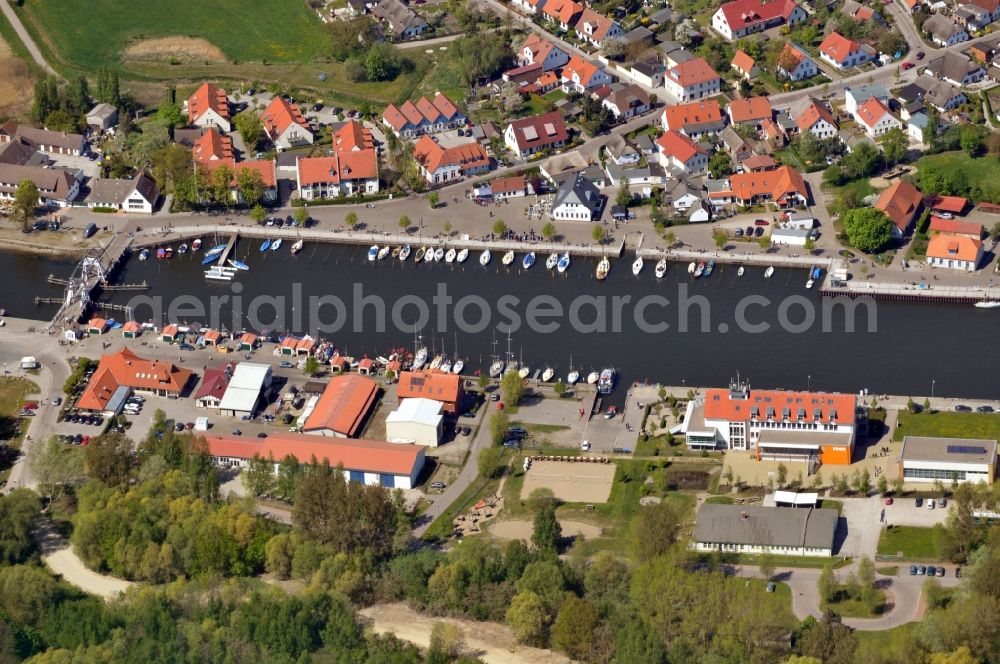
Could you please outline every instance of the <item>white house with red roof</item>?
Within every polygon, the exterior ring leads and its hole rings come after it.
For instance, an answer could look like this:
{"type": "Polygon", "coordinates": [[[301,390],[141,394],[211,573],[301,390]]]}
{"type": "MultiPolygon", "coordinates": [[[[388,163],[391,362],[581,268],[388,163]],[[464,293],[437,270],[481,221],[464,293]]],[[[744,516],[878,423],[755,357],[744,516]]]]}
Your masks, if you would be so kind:
{"type": "Polygon", "coordinates": [[[567,32],[577,23],[584,10],[584,6],[573,0],[546,0],[541,10],[542,15],[544,20],[550,23],[555,23],[562,31],[567,32]]]}
{"type": "Polygon", "coordinates": [[[457,181],[469,176],[489,171],[491,163],[488,153],[478,142],[474,141],[448,147],[444,147],[429,135],[424,135],[414,144],[413,155],[426,181],[432,186],[457,181]]]}
{"type": "Polygon", "coordinates": [[[525,157],[545,149],[557,148],[565,145],[569,138],[568,132],[563,118],[559,110],[512,121],[506,128],[504,132],[504,141],[507,147],[519,157],[525,157]]]}
{"type": "Polygon", "coordinates": [[[584,8],[574,27],[574,32],[579,39],[600,48],[606,39],[621,36],[624,32],[619,24],[615,21],[589,8],[584,8]]]}
{"type": "Polygon", "coordinates": [[[582,94],[591,89],[610,84],[613,79],[606,71],[595,64],[579,56],[575,56],[562,68],[561,79],[563,91],[567,93],[576,92],[582,94]]]}
{"type": "Polygon", "coordinates": [[[808,205],[808,189],[800,173],[789,166],[782,166],[773,170],[767,171],[731,174],[727,179],[716,182],[714,187],[710,188],[709,197],[715,206],[733,204],[745,207],[770,201],[775,203],[780,208],[808,205]]]}
{"type": "Polygon", "coordinates": [[[336,152],[355,152],[363,150],[370,150],[374,149],[374,143],[372,131],[361,123],[353,119],[346,122],[332,134],[332,141],[333,147],[336,152]]]}
{"type": "Polygon", "coordinates": [[[926,252],[926,258],[927,264],[933,267],[942,267],[974,272],[982,261],[984,253],[983,244],[981,240],[960,235],[938,234],[930,238],[926,252]]]}
{"type": "Polygon", "coordinates": [[[794,118],[800,133],[810,133],[820,139],[827,139],[836,136],[839,129],[838,125],[829,108],[822,102],[814,98],[809,98],[805,106],[794,118]]]}
{"type": "Polygon", "coordinates": [[[233,198],[240,204],[247,204],[239,190],[238,183],[240,179],[240,173],[245,170],[256,171],[259,175],[264,188],[263,193],[263,199],[267,202],[275,202],[278,197],[278,190],[275,160],[249,160],[235,163],[234,171],[233,198]]]}
{"type": "Polygon", "coordinates": [[[902,122],[891,113],[885,104],[876,97],[872,97],[859,107],[855,115],[858,124],[865,129],[869,136],[874,137],[880,136],[895,128],[902,128],[902,122]]]}
{"type": "Polygon", "coordinates": [[[763,96],[749,97],[733,100],[727,109],[727,113],[731,124],[735,126],[748,125],[759,127],[764,121],[773,119],[773,110],[768,98],[763,96]]]}
{"type": "Polygon", "coordinates": [[[721,90],[721,78],[704,58],[696,58],[678,64],[667,71],[664,78],[664,86],[667,92],[676,100],[682,103],[696,100],[720,94],[721,90]]]}
{"type": "Polygon", "coordinates": [[[552,41],[545,38],[536,33],[532,33],[519,48],[516,55],[517,61],[520,66],[539,65],[543,73],[567,64],[570,60],[570,55],[552,41]]]}
{"type": "Polygon", "coordinates": [[[266,134],[279,151],[290,148],[313,144],[314,136],[298,105],[290,103],[282,97],[276,96],[261,115],[261,121],[266,134]]]}
{"type": "Polygon", "coordinates": [[[226,132],[231,131],[231,119],[228,98],[224,90],[208,83],[204,83],[189,96],[186,102],[186,110],[190,124],[200,127],[217,127],[226,132]]]}
{"type": "Polygon", "coordinates": [[[440,92],[436,92],[433,98],[421,97],[417,102],[407,101],[399,107],[390,103],[382,115],[383,123],[399,137],[414,138],[425,133],[435,133],[463,126],[467,123],[467,117],[447,96],[440,92]]]}
{"type": "Polygon", "coordinates": [[[858,411],[856,397],[850,394],[750,389],[749,385],[735,382],[728,388],[710,388],[701,396],[688,402],[683,424],[678,432],[684,434],[689,448],[746,450],[760,459],[783,461],[801,461],[826,465],[850,465],[859,421],[863,415],[858,411]]]}
{"type": "Polygon", "coordinates": [[[838,69],[846,69],[857,66],[872,59],[876,56],[875,50],[866,45],[847,38],[834,31],[824,39],[819,48],[820,58],[838,69]]]}
{"type": "Polygon", "coordinates": [[[792,0],[735,0],[723,4],[712,17],[711,27],[722,36],[730,41],[783,24],[794,25],[804,20],[807,16],[806,12],[792,0]]]}
{"type": "Polygon", "coordinates": [[[731,62],[731,68],[739,74],[741,78],[748,80],[756,77],[760,71],[756,61],[748,54],[742,50],[737,50],[731,62]]]}
{"type": "Polygon", "coordinates": [[[655,141],[659,151],[660,164],[665,168],[691,175],[702,174],[707,168],[709,157],[708,152],[701,145],[682,133],[673,130],[665,132],[655,141]]]}
{"type": "Polygon", "coordinates": [[[802,48],[791,42],[786,42],[778,58],[776,66],[776,74],[791,81],[799,81],[816,76],[819,72],[817,65],[802,48]]]}
{"type": "Polygon", "coordinates": [[[540,12],[546,1],[547,0],[512,0],[511,4],[517,9],[523,13],[534,15],[540,12]]]}
{"type": "Polygon", "coordinates": [[[661,115],[661,124],[665,130],[677,130],[696,140],[704,135],[719,133],[725,126],[724,116],[717,100],[711,99],[665,107],[661,115]]]}
{"type": "Polygon", "coordinates": [[[375,150],[361,150],[354,152],[337,152],[333,156],[300,158],[296,163],[296,180],[298,193],[303,200],[312,200],[379,193],[379,185],[377,157],[375,150]]]}

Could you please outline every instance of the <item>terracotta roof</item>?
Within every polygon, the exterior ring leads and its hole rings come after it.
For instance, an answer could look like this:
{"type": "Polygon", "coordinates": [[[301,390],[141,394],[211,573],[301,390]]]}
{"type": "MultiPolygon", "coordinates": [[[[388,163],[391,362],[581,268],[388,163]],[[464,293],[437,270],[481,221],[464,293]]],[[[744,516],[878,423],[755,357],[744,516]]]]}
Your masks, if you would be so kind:
{"type": "Polygon", "coordinates": [[[194,123],[209,109],[213,109],[223,118],[229,119],[228,100],[225,91],[208,83],[203,83],[188,99],[188,114],[189,122],[194,123]]]}
{"type": "Polygon", "coordinates": [[[570,25],[573,17],[583,11],[583,6],[572,0],[548,0],[541,10],[544,14],[564,24],[570,25]]]}
{"type": "Polygon", "coordinates": [[[377,159],[375,149],[352,152],[345,152],[326,157],[302,158],[298,160],[298,171],[300,184],[306,186],[318,183],[339,183],[344,180],[365,179],[374,178],[378,176],[377,159]]]}
{"type": "Polygon", "coordinates": [[[239,437],[205,436],[210,456],[249,459],[258,454],[264,458],[283,459],[290,455],[295,457],[300,463],[309,463],[314,456],[319,463],[327,461],[333,466],[342,465],[346,471],[361,471],[399,475],[411,475],[420,463],[424,452],[422,446],[374,441],[324,437],[291,432],[277,431],[262,439],[248,439],[239,437]]]}
{"type": "Polygon", "coordinates": [[[667,72],[667,77],[684,87],[688,87],[702,83],[708,82],[719,78],[718,74],[708,63],[705,58],[699,57],[678,64],[667,72]]]}
{"type": "Polygon", "coordinates": [[[586,87],[599,69],[595,64],[582,58],[581,56],[576,55],[562,68],[562,79],[570,81],[574,81],[574,73],[577,76],[579,84],[586,87]]]}
{"type": "Polygon", "coordinates": [[[277,188],[276,166],[274,160],[253,160],[251,161],[238,162],[235,166],[235,173],[237,174],[243,170],[254,170],[260,173],[262,181],[267,188],[277,188]]]}
{"type": "Polygon", "coordinates": [[[774,159],[768,155],[757,155],[755,154],[743,160],[743,165],[745,169],[752,171],[771,168],[775,167],[777,165],[774,159]]]}
{"type": "Polygon", "coordinates": [[[918,213],[922,202],[922,195],[915,186],[903,180],[898,180],[881,193],[875,204],[875,208],[884,212],[900,231],[905,232],[918,213]]]}
{"type": "Polygon", "coordinates": [[[711,193],[710,197],[725,197],[733,195],[740,199],[745,201],[762,196],[768,196],[773,200],[779,200],[789,194],[797,194],[805,198],[808,193],[805,183],[798,171],[788,166],[782,166],[774,170],[739,174],[734,174],[729,177],[730,189],[711,193]]]}
{"type": "Polygon", "coordinates": [[[211,329],[206,331],[203,335],[203,337],[206,342],[210,342],[217,343],[222,337],[222,333],[218,330],[211,329]]]}
{"type": "Polygon", "coordinates": [[[524,191],[527,185],[526,177],[522,176],[516,176],[496,178],[490,181],[491,190],[494,195],[498,193],[505,193],[519,191],[524,191]]]}
{"type": "Polygon", "coordinates": [[[968,199],[956,196],[949,196],[937,195],[927,202],[932,210],[944,212],[948,212],[954,214],[961,214],[965,209],[968,204],[968,199]]]}
{"type": "Polygon", "coordinates": [[[122,328],[123,332],[138,332],[141,330],[141,326],[138,322],[133,320],[134,321],[128,321],[124,324],[122,328]]]}
{"type": "Polygon", "coordinates": [[[161,332],[161,336],[166,336],[175,337],[179,332],[179,326],[175,324],[168,324],[162,328],[161,332]]]}
{"type": "Polygon", "coordinates": [[[807,54],[799,48],[790,42],[786,42],[776,62],[788,62],[789,59],[793,59],[797,66],[807,58],[807,54]]]}
{"type": "Polygon", "coordinates": [[[838,63],[842,63],[850,54],[855,52],[860,49],[860,44],[843,36],[835,32],[829,35],[824,39],[819,48],[820,52],[824,53],[838,63]]]}
{"type": "Polygon", "coordinates": [[[749,73],[754,67],[756,63],[754,59],[742,50],[738,50],[735,54],[731,62],[731,65],[745,73],[749,73]]]}
{"type": "Polygon", "coordinates": [[[615,24],[613,20],[589,8],[584,8],[579,19],[574,28],[585,35],[585,25],[590,24],[591,30],[589,36],[598,41],[603,40],[615,24]]]}
{"type": "Polygon", "coordinates": [[[786,408],[792,421],[797,420],[800,409],[804,411],[805,421],[813,422],[818,408],[821,422],[830,422],[834,414],[838,424],[854,425],[856,400],[854,395],[835,393],[791,392],[779,390],[750,390],[748,399],[730,399],[728,389],[710,388],[705,393],[704,419],[750,422],[753,408],[757,407],[757,417],[762,420],[767,419],[768,409],[772,409],[772,417],[781,420],[786,408]]]}
{"type": "Polygon", "coordinates": [[[957,234],[973,236],[981,238],[984,232],[984,227],[981,223],[952,219],[945,219],[931,214],[929,230],[931,232],[957,234]]]}
{"type": "Polygon", "coordinates": [[[389,104],[383,113],[383,121],[385,122],[398,131],[402,130],[407,125],[407,118],[404,116],[399,108],[393,104],[389,104]]]}
{"type": "Polygon", "coordinates": [[[240,343],[255,345],[258,339],[257,335],[249,332],[246,332],[241,335],[240,339],[240,343]]]}
{"type": "Polygon", "coordinates": [[[337,152],[341,152],[356,151],[366,149],[372,149],[374,146],[373,138],[371,130],[365,127],[359,122],[352,119],[343,124],[333,135],[333,141],[334,147],[337,152]]]}
{"type": "Polygon", "coordinates": [[[232,139],[228,136],[223,135],[216,129],[212,127],[201,136],[194,144],[192,151],[192,158],[197,163],[204,163],[210,161],[227,161],[232,162],[234,158],[232,139]]]}
{"type": "Polygon", "coordinates": [[[351,437],[356,435],[375,402],[378,392],[377,383],[372,379],[353,373],[349,373],[332,378],[302,428],[304,431],[331,430],[341,435],[351,437]]]}
{"type": "Polygon", "coordinates": [[[430,371],[405,371],[400,374],[397,395],[399,399],[420,397],[448,403],[457,403],[461,392],[461,377],[454,374],[430,371]]]}
{"type": "Polygon", "coordinates": [[[791,0],[737,0],[723,4],[720,8],[731,30],[735,31],[758,23],[770,21],[776,18],[781,17],[787,20],[797,5],[791,0]]]}
{"type": "Polygon", "coordinates": [[[518,52],[522,57],[526,48],[531,54],[531,62],[541,65],[555,46],[553,43],[533,32],[522,44],[518,52]]]}
{"type": "Polygon", "coordinates": [[[660,136],[656,142],[663,154],[674,157],[679,161],[686,164],[689,160],[698,154],[704,154],[707,152],[700,145],[685,135],[675,130],[669,130],[660,136]]]}
{"type": "Polygon", "coordinates": [[[298,106],[287,101],[282,97],[276,96],[261,116],[261,121],[266,132],[272,139],[280,135],[292,124],[296,124],[308,130],[309,125],[298,106]]]}
{"type": "Polygon", "coordinates": [[[527,149],[551,145],[568,140],[568,133],[562,115],[558,110],[543,114],[514,120],[509,124],[513,129],[514,138],[519,150],[523,151],[527,149]]]}
{"type": "Polygon", "coordinates": [[[438,91],[432,100],[422,96],[415,105],[412,101],[406,101],[400,108],[391,103],[383,113],[383,120],[397,131],[401,131],[408,123],[415,127],[425,123],[432,123],[440,121],[440,119],[451,120],[461,113],[458,108],[446,95],[438,91]]]}
{"type": "Polygon", "coordinates": [[[871,97],[857,109],[857,114],[858,120],[869,128],[873,127],[882,119],[884,115],[889,114],[889,109],[876,97],[871,97]]]}
{"type": "Polygon", "coordinates": [[[213,397],[218,400],[221,400],[229,384],[234,365],[227,363],[206,370],[198,389],[194,396],[195,400],[199,400],[208,397],[213,397]]]}
{"type": "Polygon", "coordinates": [[[976,261],[983,246],[981,241],[958,235],[938,234],[929,239],[926,253],[927,257],[965,261],[976,261]]]}
{"type": "Polygon", "coordinates": [[[87,410],[103,410],[119,385],[141,390],[161,390],[175,394],[180,394],[193,374],[190,370],[179,368],[170,363],[141,358],[127,348],[114,353],[102,356],[98,367],[80,398],[77,407],[87,410]]]}
{"type": "Polygon", "coordinates": [[[413,156],[427,171],[433,174],[441,168],[458,164],[462,171],[490,165],[490,158],[486,151],[479,143],[474,141],[455,146],[444,148],[428,135],[424,134],[413,147],[413,156]]]}
{"type": "Polygon", "coordinates": [[[94,317],[89,321],[87,325],[88,329],[97,329],[102,331],[106,328],[108,324],[107,320],[101,317],[94,317]]]}
{"type": "Polygon", "coordinates": [[[808,131],[821,120],[825,120],[835,128],[838,126],[835,119],[824,104],[814,99],[810,99],[809,103],[804,108],[795,119],[796,123],[801,131],[808,131]]]}
{"type": "Polygon", "coordinates": [[[722,112],[717,100],[709,99],[665,108],[664,113],[666,120],[666,125],[668,129],[680,130],[689,125],[695,125],[722,122],[722,112]]]}
{"type": "Polygon", "coordinates": [[[731,102],[728,110],[732,121],[736,123],[755,121],[761,121],[771,118],[773,113],[770,103],[767,97],[752,97],[748,98],[737,99],[731,102]]]}

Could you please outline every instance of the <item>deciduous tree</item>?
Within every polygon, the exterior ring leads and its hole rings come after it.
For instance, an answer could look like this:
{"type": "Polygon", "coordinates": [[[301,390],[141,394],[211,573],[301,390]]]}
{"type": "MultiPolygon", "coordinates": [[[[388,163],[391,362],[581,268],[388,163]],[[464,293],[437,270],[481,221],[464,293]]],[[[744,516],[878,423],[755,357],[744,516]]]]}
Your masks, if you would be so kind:
{"type": "Polygon", "coordinates": [[[867,253],[877,252],[886,246],[891,238],[892,223],[883,212],[874,208],[860,208],[849,211],[844,218],[844,227],[849,241],[854,248],[867,253]]]}
{"type": "Polygon", "coordinates": [[[114,432],[109,432],[91,439],[84,449],[84,468],[88,477],[98,480],[109,486],[116,486],[127,483],[133,475],[133,443],[124,433],[114,432]]]}
{"type": "Polygon", "coordinates": [[[530,591],[522,591],[513,597],[506,615],[506,620],[518,641],[527,645],[537,647],[544,647],[548,641],[548,628],[551,621],[551,617],[543,600],[537,593],[530,591]]]}
{"type": "Polygon", "coordinates": [[[558,554],[559,541],[562,534],[561,526],[556,516],[555,504],[549,504],[544,507],[536,514],[533,525],[532,542],[538,552],[545,554],[558,554]]]}
{"type": "Polygon", "coordinates": [[[551,633],[553,644],[568,654],[571,658],[581,660],[587,659],[590,653],[599,618],[597,608],[590,602],[570,594],[560,608],[552,628],[551,633]]]}
{"type": "Polygon", "coordinates": [[[14,196],[13,208],[14,218],[20,221],[25,229],[29,229],[32,224],[39,201],[39,195],[37,187],[32,180],[24,179],[19,183],[14,196]]]}

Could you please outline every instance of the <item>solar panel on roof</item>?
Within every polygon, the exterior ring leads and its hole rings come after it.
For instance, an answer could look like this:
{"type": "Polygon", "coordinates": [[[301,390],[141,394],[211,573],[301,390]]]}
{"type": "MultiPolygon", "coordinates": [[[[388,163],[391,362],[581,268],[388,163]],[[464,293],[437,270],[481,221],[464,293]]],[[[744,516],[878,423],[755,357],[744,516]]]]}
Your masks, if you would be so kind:
{"type": "Polygon", "coordinates": [[[979,446],[955,445],[947,445],[947,452],[951,454],[969,454],[982,455],[986,453],[986,448],[979,446]]]}

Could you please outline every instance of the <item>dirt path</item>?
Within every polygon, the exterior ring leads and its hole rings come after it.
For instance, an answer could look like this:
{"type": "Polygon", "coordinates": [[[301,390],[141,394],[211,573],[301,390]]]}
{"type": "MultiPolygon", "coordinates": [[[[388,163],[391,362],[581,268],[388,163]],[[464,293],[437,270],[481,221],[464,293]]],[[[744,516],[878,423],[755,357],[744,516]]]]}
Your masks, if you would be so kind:
{"type": "Polygon", "coordinates": [[[51,570],[67,582],[90,594],[101,597],[106,600],[113,599],[125,591],[133,584],[129,581],[97,573],[87,568],[64,539],[55,530],[48,518],[43,518],[35,534],[42,551],[42,559],[51,570]]]}
{"type": "Polygon", "coordinates": [[[361,615],[372,623],[375,630],[380,633],[391,633],[422,648],[428,647],[432,628],[435,622],[446,622],[457,625],[463,630],[468,650],[490,664],[563,664],[572,661],[564,656],[545,649],[531,648],[517,644],[510,629],[495,623],[431,617],[413,610],[401,603],[370,606],[360,611],[361,615]]]}
{"type": "Polygon", "coordinates": [[[47,73],[59,76],[59,74],[47,63],[38,47],[33,40],[21,21],[19,17],[9,2],[0,2],[0,10],[11,25],[18,37],[23,43],[34,61],[47,73]]]}

